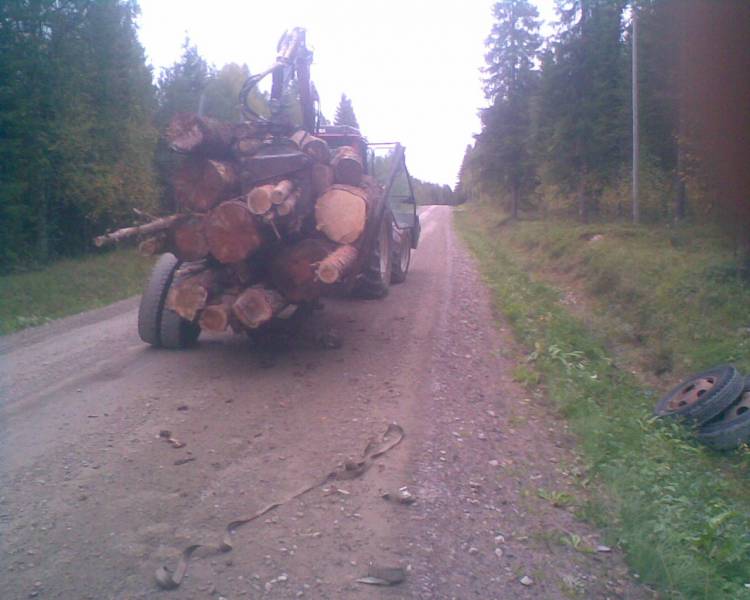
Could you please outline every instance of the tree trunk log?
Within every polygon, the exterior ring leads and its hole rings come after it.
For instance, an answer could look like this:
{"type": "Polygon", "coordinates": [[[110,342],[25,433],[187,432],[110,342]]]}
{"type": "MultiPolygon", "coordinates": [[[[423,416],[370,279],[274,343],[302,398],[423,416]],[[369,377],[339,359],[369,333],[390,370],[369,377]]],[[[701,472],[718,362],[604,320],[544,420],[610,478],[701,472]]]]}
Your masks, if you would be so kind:
{"type": "Polygon", "coordinates": [[[216,332],[223,332],[227,330],[232,316],[232,307],[236,299],[234,295],[224,295],[219,303],[206,306],[201,312],[199,323],[201,329],[216,332]]]}
{"type": "Polygon", "coordinates": [[[189,158],[184,161],[173,180],[175,195],[178,204],[183,210],[190,211],[206,212],[223,200],[230,198],[238,192],[238,177],[230,164],[218,161],[196,158],[189,158]]]}
{"type": "Polygon", "coordinates": [[[192,215],[181,221],[171,228],[173,244],[173,249],[176,256],[182,260],[187,261],[195,261],[206,257],[209,253],[209,249],[205,234],[205,217],[202,215],[192,215]]]}
{"type": "Polygon", "coordinates": [[[330,240],[339,243],[347,244],[355,242],[361,235],[365,227],[367,215],[367,195],[365,190],[353,186],[335,185],[316,201],[315,216],[318,230],[322,231],[330,240]]]}
{"type": "Polygon", "coordinates": [[[260,287],[253,287],[247,289],[239,295],[233,305],[232,310],[239,321],[245,326],[251,329],[255,329],[268,322],[285,307],[287,303],[281,295],[277,291],[260,287]]]}
{"type": "Polygon", "coordinates": [[[327,165],[317,163],[312,166],[311,179],[312,177],[312,189],[314,197],[317,198],[326,192],[334,183],[334,173],[333,168],[327,165]]]}
{"type": "Polygon", "coordinates": [[[293,151],[287,154],[266,156],[258,155],[240,159],[241,173],[241,179],[244,191],[260,184],[266,183],[283,178],[288,178],[290,174],[297,172],[309,166],[311,159],[302,152],[293,151]]]}
{"type": "Polygon", "coordinates": [[[294,183],[289,180],[283,180],[274,186],[271,196],[271,202],[276,205],[281,204],[293,191],[295,187],[294,183]]]}
{"type": "Polygon", "coordinates": [[[214,273],[210,270],[205,270],[197,274],[187,277],[173,284],[169,291],[166,301],[166,307],[174,311],[181,317],[192,322],[196,317],[199,311],[205,307],[214,283],[214,273]]]}
{"type": "Polygon", "coordinates": [[[349,146],[340,147],[331,161],[331,164],[334,170],[334,176],[337,183],[354,186],[359,186],[364,172],[363,163],[361,158],[355,150],[355,149],[349,146]]]}
{"type": "Polygon", "coordinates": [[[320,296],[321,286],[315,274],[315,266],[330,253],[331,245],[323,240],[313,239],[306,239],[280,252],[273,261],[271,265],[271,277],[274,285],[290,303],[298,303],[315,300],[320,296]]]}
{"type": "Polygon", "coordinates": [[[144,255],[151,256],[163,253],[168,246],[168,235],[164,232],[160,232],[153,236],[141,242],[138,247],[138,252],[144,255]]]}
{"type": "Polygon", "coordinates": [[[202,117],[189,113],[177,113],[166,129],[165,136],[170,148],[180,153],[199,153],[204,156],[220,158],[227,156],[229,152],[233,136],[233,130],[232,125],[209,117],[202,117]]]}
{"type": "Polygon", "coordinates": [[[318,163],[328,164],[330,160],[330,150],[327,143],[321,139],[311,135],[304,130],[299,130],[291,136],[291,140],[305,153],[312,158],[318,163]]]}
{"type": "Polygon", "coordinates": [[[358,250],[354,247],[349,245],[345,245],[337,248],[323,260],[319,263],[316,273],[319,280],[326,284],[332,284],[341,280],[351,269],[354,265],[358,256],[358,250]]]}
{"type": "Polygon", "coordinates": [[[260,215],[266,214],[272,208],[272,195],[275,188],[273,185],[268,184],[268,185],[259,186],[252,189],[246,196],[247,206],[253,214],[260,215]]]}
{"type": "Polygon", "coordinates": [[[94,238],[94,244],[98,247],[118,242],[135,236],[154,234],[169,229],[172,225],[180,220],[185,218],[185,215],[180,214],[176,214],[157,219],[149,223],[138,226],[123,228],[94,238]]]}
{"type": "Polygon", "coordinates": [[[298,200],[300,196],[299,190],[288,195],[281,203],[276,206],[276,210],[277,214],[281,217],[285,217],[291,215],[294,211],[298,200]]]}
{"type": "Polygon", "coordinates": [[[264,143],[263,139],[255,138],[248,138],[237,140],[233,146],[232,150],[234,155],[238,157],[244,157],[253,155],[260,150],[264,143]]]}
{"type": "Polygon", "coordinates": [[[212,210],[206,221],[206,237],[211,254],[222,263],[233,263],[243,260],[261,246],[263,242],[259,228],[245,203],[238,201],[228,201],[221,204],[212,210]]]}

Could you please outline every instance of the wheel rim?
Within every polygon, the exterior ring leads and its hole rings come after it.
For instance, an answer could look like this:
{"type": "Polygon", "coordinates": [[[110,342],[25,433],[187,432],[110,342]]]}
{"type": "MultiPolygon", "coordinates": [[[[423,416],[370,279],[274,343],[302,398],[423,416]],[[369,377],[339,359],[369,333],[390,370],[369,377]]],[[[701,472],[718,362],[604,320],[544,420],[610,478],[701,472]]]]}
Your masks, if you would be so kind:
{"type": "Polygon", "coordinates": [[[721,420],[722,422],[731,421],[740,417],[750,411],[750,391],[746,391],[741,397],[740,401],[735,404],[722,415],[721,420]]]}
{"type": "Polygon", "coordinates": [[[714,377],[710,376],[691,381],[682,388],[669,402],[668,407],[669,411],[676,411],[692,405],[699,401],[701,397],[715,386],[716,380],[714,377]]]}

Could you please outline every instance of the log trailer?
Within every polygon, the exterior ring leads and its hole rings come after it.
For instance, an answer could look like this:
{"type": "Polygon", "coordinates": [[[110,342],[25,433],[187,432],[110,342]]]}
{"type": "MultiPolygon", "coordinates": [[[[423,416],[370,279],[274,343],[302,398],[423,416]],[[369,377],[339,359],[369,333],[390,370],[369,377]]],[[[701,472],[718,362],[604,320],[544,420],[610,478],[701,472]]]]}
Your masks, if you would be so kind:
{"type": "Polygon", "coordinates": [[[390,285],[406,280],[412,251],[418,245],[420,229],[412,183],[406,166],[404,147],[397,143],[370,144],[357,129],[346,126],[322,126],[316,90],[310,79],[311,52],[305,45],[305,30],[297,27],[281,37],[276,61],[268,70],[248,78],[239,95],[244,121],[232,124],[192,114],[177,114],[164,134],[171,149],[185,156],[172,181],[178,213],[100,236],[94,242],[99,246],[133,236],[149,236],[139,245],[142,252],[160,255],[140,301],[137,327],[142,341],[157,347],[179,349],[195,343],[202,330],[251,334],[316,305],[321,296],[344,293],[369,298],[384,298],[390,285]],[[267,102],[259,102],[258,82],[271,75],[271,90],[267,102]]]}

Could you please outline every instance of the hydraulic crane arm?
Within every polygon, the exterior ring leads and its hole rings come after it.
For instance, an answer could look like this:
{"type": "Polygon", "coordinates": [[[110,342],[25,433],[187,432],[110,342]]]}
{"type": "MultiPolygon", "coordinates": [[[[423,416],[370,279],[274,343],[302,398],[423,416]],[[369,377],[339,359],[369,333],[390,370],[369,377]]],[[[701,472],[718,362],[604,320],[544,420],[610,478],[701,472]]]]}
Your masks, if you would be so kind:
{"type": "Polygon", "coordinates": [[[288,120],[283,117],[282,95],[296,75],[298,84],[303,120],[303,128],[309,132],[314,132],[316,128],[316,113],[317,93],[310,79],[310,66],[312,62],[313,54],[306,46],[306,30],[298,27],[284,33],[277,47],[277,58],[273,65],[266,70],[247,79],[240,92],[240,101],[244,117],[268,126],[270,132],[285,134],[289,128],[288,120]],[[250,93],[269,73],[272,77],[272,83],[270,101],[271,116],[268,120],[254,111],[248,102],[250,93]]]}

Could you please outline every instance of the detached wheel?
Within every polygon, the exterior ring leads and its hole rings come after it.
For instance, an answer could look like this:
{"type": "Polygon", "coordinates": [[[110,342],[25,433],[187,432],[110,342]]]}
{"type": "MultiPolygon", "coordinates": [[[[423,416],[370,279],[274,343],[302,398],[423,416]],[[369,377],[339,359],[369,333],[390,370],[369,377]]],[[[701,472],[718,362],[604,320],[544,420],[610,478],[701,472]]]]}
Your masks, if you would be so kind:
{"type": "Polygon", "coordinates": [[[720,415],[700,428],[696,435],[697,439],[703,443],[717,450],[728,450],[735,449],[750,439],[750,376],[745,378],[744,386],[739,399],[720,415]]]}
{"type": "Polygon", "coordinates": [[[730,365],[721,366],[696,374],[673,389],[658,402],[654,410],[655,415],[661,417],[678,417],[697,425],[704,424],[725,411],[740,395],[744,386],[744,379],[734,367],[730,365]]]}
{"type": "Polygon", "coordinates": [[[355,293],[362,297],[373,299],[382,298],[387,295],[391,281],[393,264],[392,259],[392,240],[393,218],[391,211],[387,211],[383,216],[375,243],[365,268],[355,287],[355,293]]]}
{"type": "Polygon", "coordinates": [[[138,316],[138,329],[139,335],[143,341],[155,347],[162,347],[170,349],[179,349],[190,345],[196,341],[201,330],[198,325],[187,321],[165,307],[166,297],[181,263],[173,254],[167,253],[159,258],[154,268],[141,298],[138,316]]]}
{"type": "Polygon", "coordinates": [[[410,264],[411,254],[411,234],[409,230],[405,230],[401,233],[396,229],[395,236],[399,238],[396,242],[392,258],[393,263],[391,277],[391,283],[396,284],[404,282],[406,279],[410,264]]]}

